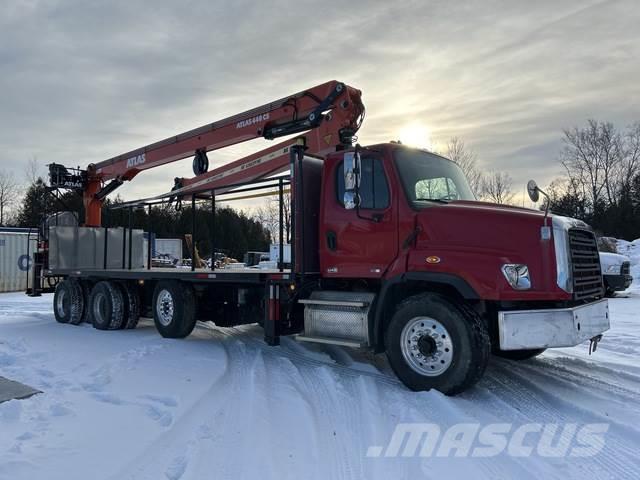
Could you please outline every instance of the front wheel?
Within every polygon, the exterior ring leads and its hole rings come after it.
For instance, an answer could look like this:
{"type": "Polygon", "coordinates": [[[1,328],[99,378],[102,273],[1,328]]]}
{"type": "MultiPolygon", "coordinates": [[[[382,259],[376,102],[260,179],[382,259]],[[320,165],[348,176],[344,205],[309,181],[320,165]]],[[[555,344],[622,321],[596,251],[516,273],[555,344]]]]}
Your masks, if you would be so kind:
{"type": "Polygon", "coordinates": [[[482,377],[488,362],[490,351],[490,342],[486,326],[480,316],[465,304],[453,303],[446,297],[438,294],[422,294],[407,299],[400,304],[386,332],[386,352],[391,366],[396,374],[407,387],[415,391],[436,389],[448,395],[455,395],[473,386],[482,377]]]}

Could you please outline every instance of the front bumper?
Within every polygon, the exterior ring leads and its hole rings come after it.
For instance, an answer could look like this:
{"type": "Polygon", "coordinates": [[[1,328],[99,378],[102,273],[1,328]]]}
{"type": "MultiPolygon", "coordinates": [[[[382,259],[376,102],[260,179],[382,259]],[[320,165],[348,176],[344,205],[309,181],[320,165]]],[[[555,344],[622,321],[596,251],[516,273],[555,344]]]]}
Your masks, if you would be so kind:
{"type": "Polygon", "coordinates": [[[634,278],[629,274],[622,274],[618,275],[603,275],[604,282],[606,287],[614,291],[619,291],[626,290],[631,284],[634,278]]]}
{"type": "Polygon", "coordinates": [[[610,328],[608,305],[608,301],[604,299],[599,301],[571,308],[556,309],[500,311],[498,317],[499,337],[501,350],[516,350],[575,346],[604,332],[610,328]]]}

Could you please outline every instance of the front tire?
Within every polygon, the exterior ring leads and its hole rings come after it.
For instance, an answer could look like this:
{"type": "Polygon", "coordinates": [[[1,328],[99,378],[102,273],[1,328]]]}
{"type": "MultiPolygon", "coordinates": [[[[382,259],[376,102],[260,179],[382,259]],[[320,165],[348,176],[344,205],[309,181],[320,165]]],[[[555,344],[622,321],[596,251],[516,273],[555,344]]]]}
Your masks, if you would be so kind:
{"type": "Polygon", "coordinates": [[[408,298],[399,305],[386,332],[386,351],[391,367],[403,383],[412,390],[417,391],[436,389],[447,395],[455,395],[471,387],[482,377],[488,362],[490,351],[490,342],[485,323],[477,313],[465,304],[453,303],[445,296],[429,293],[408,298]]]}
{"type": "Polygon", "coordinates": [[[189,285],[176,281],[161,281],[156,286],[153,297],[153,312],[154,322],[159,333],[166,338],[183,338],[189,335],[195,327],[196,320],[195,313],[195,295],[193,289],[189,285]]]}

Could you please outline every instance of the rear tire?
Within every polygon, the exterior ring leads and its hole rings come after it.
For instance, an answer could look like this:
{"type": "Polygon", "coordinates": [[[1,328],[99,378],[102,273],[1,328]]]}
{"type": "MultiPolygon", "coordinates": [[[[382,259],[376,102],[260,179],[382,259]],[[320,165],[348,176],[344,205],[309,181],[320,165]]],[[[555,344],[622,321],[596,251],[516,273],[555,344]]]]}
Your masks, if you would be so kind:
{"type": "Polygon", "coordinates": [[[543,348],[538,349],[518,350],[498,350],[494,352],[495,355],[504,358],[517,361],[530,359],[536,357],[542,353],[547,349],[543,348]]]}
{"type": "Polygon", "coordinates": [[[115,282],[109,281],[99,281],[92,289],[89,304],[89,312],[94,328],[102,330],[114,330],[120,328],[124,321],[124,300],[122,290],[115,282]]]}
{"type": "Polygon", "coordinates": [[[447,395],[455,395],[471,387],[482,377],[488,362],[490,351],[490,341],[485,323],[477,313],[464,303],[453,303],[445,296],[428,293],[408,298],[400,304],[390,323],[386,333],[386,351],[391,367],[402,382],[411,390],[420,391],[436,389],[447,395]]]}
{"type": "Polygon", "coordinates": [[[152,303],[154,322],[159,333],[166,338],[183,338],[189,335],[195,327],[196,320],[195,315],[195,295],[191,286],[187,284],[176,281],[161,281],[155,287],[152,303]]]}
{"type": "Polygon", "coordinates": [[[92,288],[91,283],[87,280],[80,280],[79,283],[82,290],[84,305],[81,322],[91,323],[91,318],[89,305],[89,301],[92,288]]]}
{"type": "Polygon", "coordinates": [[[123,294],[124,304],[124,320],[120,328],[125,329],[135,329],[138,323],[140,315],[140,298],[138,289],[136,284],[129,282],[121,282],[119,285],[121,288],[123,294]]]}
{"type": "Polygon", "coordinates": [[[76,279],[68,278],[58,283],[56,287],[53,303],[54,305],[54,315],[58,323],[67,323],[77,325],[82,322],[85,305],[85,301],[81,285],[76,279]]]}

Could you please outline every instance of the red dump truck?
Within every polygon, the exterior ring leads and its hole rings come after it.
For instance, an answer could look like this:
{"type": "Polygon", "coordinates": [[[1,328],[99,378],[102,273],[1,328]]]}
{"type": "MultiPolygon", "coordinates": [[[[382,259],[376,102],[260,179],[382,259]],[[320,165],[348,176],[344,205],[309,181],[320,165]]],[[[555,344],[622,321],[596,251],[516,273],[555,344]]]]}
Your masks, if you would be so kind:
{"type": "MultiPolygon", "coordinates": [[[[609,326],[608,304],[604,296],[596,239],[589,227],[580,221],[538,211],[476,201],[459,166],[437,154],[393,142],[363,147],[354,141],[364,115],[361,91],[334,81],[79,170],[50,165],[51,189],[72,189],[84,196],[85,220],[81,226],[48,224],[40,245],[32,293],[44,276],[61,278],[54,295],[54,313],[58,322],[74,324],[89,320],[98,329],[134,328],[140,316],[152,317],[161,336],[178,339],[190,335],[196,321],[211,321],[222,327],[258,323],[264,328],[266,344],[278,345],[281,335],[295,335],[299,341],[333,344],[385,352],[394,371],[406,386],[414,390],[437,389],[447,394],[458,394],[475,384],[482,376],[492,353],[515,360],[531,358],[547,348],[572,346],[589,340],[595,346],[609,326]],[[150,250],[144,255],[143,229],[101,227],[102,202],[115,188],[144,170],[193,155],[194,178],[176,178],[173,189],[164,194],[123,204],[119,208],[148,208],[171,200],[211,205],[211,222],[215,222],[217,200],[262,190],[280,196],[291,193],[291,262],[269,270],[245,268],[219,269],[213,261],[209,268],[167,269],[152,267],[150,250]],[[290,139],[227,165],[208,171],[208,152],[254,138],[272,139],[286,136],[290,139]]],[[[530,194],[535,197],[540,191],[531,183],[530,194]]],[[[280,207],[280,230],[285,221],[280,207]]],[[[191,234],[199,228],[194,220],[191,234]]]]}

